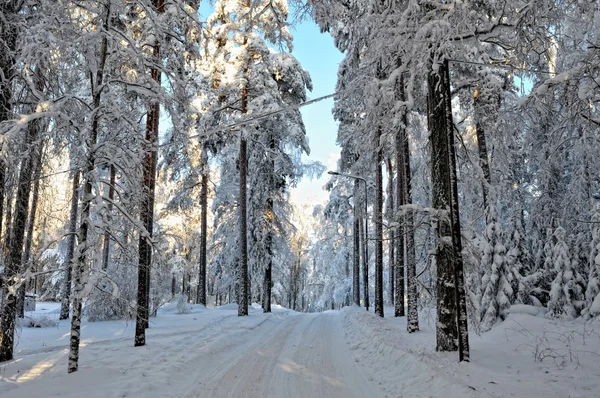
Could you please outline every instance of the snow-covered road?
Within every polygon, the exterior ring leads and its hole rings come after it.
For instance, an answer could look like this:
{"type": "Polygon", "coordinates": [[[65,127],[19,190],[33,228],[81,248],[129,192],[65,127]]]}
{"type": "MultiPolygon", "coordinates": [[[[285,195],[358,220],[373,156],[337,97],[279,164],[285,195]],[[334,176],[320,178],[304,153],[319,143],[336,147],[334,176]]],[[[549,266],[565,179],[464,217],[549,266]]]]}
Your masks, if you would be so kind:
{"type": "MultiPolygon", "coordinates": [[[[405,318],[380,318],[357,307],[314,314],[302,314],[276,306],[273,313],[265,314],[255,304],[248,317],[238,317],[236,305],[226,305],[215,310],[195,305],[191,313],[178,314],[173,304],[161,308],[158,318],[152,318],[145,347],[133,347],[133,324],[125,321],[83,323],[80,371],[70,375],[66,374],[70,323],[62,321],[55,327],[39,329],[24,328],[19,331],[16,360],[0,365],[0,394],[2,398],[19,397],[207,397],[403,397],[550,397],[600,397],[600,324],[579,322],[559,324],[540,316],[515,308],[509,319],[481,337],[471,335],[472,363],[458,364],[455,353],[435,353],[435,317],[421,313],[421,332],[408,335],[405,318]],[[550,360],[532,356],[543,349],[553,354],[550,360]]],[[[59,316],[50,303],[43,303],[38,315],[59,316]]]]}
{"type": "Polygon", "coordinates": [[[361,397],[381,397],[380,389],[370,384],[357,363],[353,360],[345,342],[339,312],[329,312],[317,314],[304,314],[287,317],[274,327],[270,325],[262,330],[266,333],[259,336],[254,344],[246,346],[242,354],[210,375],[204,382],[195,386],[188,396],[199,397],[361,397]]]}

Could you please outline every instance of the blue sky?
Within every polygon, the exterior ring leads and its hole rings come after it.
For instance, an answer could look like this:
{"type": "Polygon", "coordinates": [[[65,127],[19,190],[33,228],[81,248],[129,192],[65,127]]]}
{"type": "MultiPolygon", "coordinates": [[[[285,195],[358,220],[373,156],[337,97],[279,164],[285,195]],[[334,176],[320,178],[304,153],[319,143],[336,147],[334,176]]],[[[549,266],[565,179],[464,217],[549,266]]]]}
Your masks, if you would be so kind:
{"type": "MultiPolygon", "coordinates": [[[[315,98],[327,95],[335,92],[338,66],[344,56],[335,47],[332,39],[328,33],[321,34],[316,24],[311,21],[306,21],[291,28],[294,36],[294,48],[292,53],[311,76],[313,83],[313,91],[309,94],[309,98],[315,98]]],[[[302,108],[302,113],[311,149],[311,155],[305,158],[323,163],[329,170],[335,168],[340,148],[335,144],[337,132],[337,125],[332,116],[333,99],[329,99],[302,108]]],[[[320,179],[311,181],[307,178],[300,182],[298,187],[292,190],[292,200],[298,204],[308,203],[315,204],[320,203],[327,199],[328,195],[322,188],[329,176],[325,173],[320,179]]]]}

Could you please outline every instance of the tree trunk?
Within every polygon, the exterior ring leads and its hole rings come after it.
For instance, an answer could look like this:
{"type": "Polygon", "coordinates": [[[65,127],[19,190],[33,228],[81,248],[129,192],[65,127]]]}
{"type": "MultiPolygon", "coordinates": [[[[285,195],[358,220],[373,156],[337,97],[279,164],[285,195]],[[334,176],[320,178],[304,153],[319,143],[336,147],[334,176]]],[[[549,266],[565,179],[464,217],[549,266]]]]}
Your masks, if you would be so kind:
{"type": "MultiPolygon", "coordinates": [[[[33,235],[35,224],[35,220],[38,204],[41,172],[42,168],[43,143],[41,142],[37,144],[33,162],[35,166],[35,168],[33,175],[33,190],[31,202],[31,207],[27,224],[25,244],[21,262],[23,265],[23,271],[26,276],[29,272],[27,271],[31,268],[29,264],[33,239],[33,235]]],[[[19,289],[18,307],[17,311],[20,318],[24,318],[25,296],[27,284],[24,282],[19,289]]]]}
{"type": "MultiPolygon", "coordinates": [[[[418,299],[416,273],[416,260],[414,234],[414,224],[413,209],[408,209],[405,213],[403,226],[404,232],[407,282],[407,299],[408,303],[407,324],[407,331],[411,333],[419,330],[418,315],[418,299]]],[[[406,110],[402,117],[403,127],[400,131],[401,135],[401,147],[396,149],[402,152],[401,161],[398,167],[402,168],[403,184],[402,183],[403,190],[404,204],[412,204],[412,187],[410,157],[410,148],[407,129],[408,125],[408,120],[406,110]]],[[[403,76],[401,76],[399,81],[400,87],[401,100],[405,102],[404,81],[403,76]]]]}
{"type": "Polygon", "coordinates": [[[207,148],[203,145],[202,152],[202,165],[201,188],[200,196],[201,212],[201,225],[200,248],[199,271],[197,297],[197,303],[206,306],[206,279],[207,257],[207,226],[208,196],[208,172],[209,172],[207,148]]]}
{"type": "MultiPolygon", "coordinates": [[[[274,211],[273,207],[274,205],[272,197],[270,195],[267,201],[267,220],[268,224],[267,253],[268,258],[267,261],[267,266],[265,270],[263,288],[264,292],[263,297],[263,311],[266,313],[271,312],[272,275],[273,255],[273,231],[274,211]]],[[[274,162],[273,164],[273,171],[274,169],[274,162]]],[[[270,189],[273,189],[272,185],[270,189]]]]}
{"type": "Polygon", "coordinates": [[[448,159],[450,198],[450,218],[451,224],[454,271],[455,289],[455,297],[457,309],[456,316],[458,335],[458,339],[459,361],[470,361],[470,353],[468,335],[468,325],[464,275],[464,268],[462,254],[462,242],[459,213],[459,203],[457,183],[456,160],[452,113],[449,66],[447,60],[444,60],[444,73],[445,103],[446,116],[448,129],[447,130],[448,159]]]}
{"type": "MultiPolygon", "coordinates": [[[[396,288],[395,317],[405,316],[405,268],[404,264],[405,234],[406,232],[404,224],[400,218],[396,219],[399,223],[396,240],[396,261],[395,266],[396,288]]],[[[396,191],[396,211],[397,217],[400,213],[404,204],[404,192],[405,194],[404,183],[405,179],[404,172],[404,167],[399,166],[404,164],[403,140],[405,135],[405,131],[406,125],[400,127],[396,133],[395,142],[395,151],[397,168],[396,191]]]]}
{"type": "Polygon", "coordinates": [[[80,174],[78,170],[74,174],[72,182],[71,197],[71,202],[68,233],[67,249],[65,262],[62,266],[66,267],[65,274],[65,279],[61,293],[61,310],[59,318],[61,320],[68,319],[69,315],[71,291],[73,262],[75,243],[76,245],[77,221],[77,215],[79,196],[79,180],[80,174]]]}
{"type": "MultiPolygon", "coordinates": [[[[389,276],[389,301],[391,305],[394,305],[395,288],[395,278],[394,274],[395,262],[395,235],[394,228],[390,227],[389,230],[389,244],[388,251],[389,255],[388,264],[389,276]]],[[[394,194],[393,171],[393,167],[391,157],[387,159],[388,185],[387,217],[389,223],[394,222],[394,194]]]]}
{"type": "Polygon", "coordinates": [[[485,132],[484,127],[481,121],[484,116],[482,114],[483,110],[481,108],[481,99],[477,88],[474,93],[474,110],[476,122],[476,132],[478,149],[479,159],[479,164],[483,174],[484,180],[482,183],[482,191],[483,203],[485,214],[487,214],[488,200],[489,196],[489,188],[491,185],[491,175],[488,157],[485,132]]]}
{"type": "MultiPolygon", "coordinates": [[[[4,273],[3,300],[3,310],[0,325],[1,338],[0,353],[0,362],[13,359],[15,325],[17,310],[17,295],[14,293],[23,282],[19,274],[22,256],[29,204],[34,157],[31,153],[22,160],[18,181],[17,194],[15,202],[15,211],[12,229],[7,242],[8,255],[4,273]]],[[[29,149],[40,133],[39,119],[29,123],[26,141],[26,145],[29,149]]]]}
{"type": "Polygon", "coordinates": [[[375,254],[376,258],[375,275],[375,313],[384,318],[383,295],[383,184],[382,161],[382,153],[380,147],[381,128],[379,127],[377,131],[377,138],[375,142],[376,146],[376,190],[375,213],[375,254]]]}
{"type": "MultiPolygon", "coordinates": [[[[248,316],[248,255],[247,232],[247,142],[241,131],[240,136],[239,165],[240,175],[239,199],[240,217],[240,262],[239,285],[238,316],[248,316]]],[[[248,102],[247,88],[242,89],[242,113],[246,115],[248,102]]]]}
{"type": "MultiPolygon", "coordinates": [[[[143,180],[143,190],[140,216],[140,220],[145,230],[140,232],[139,241],[138,281],[136,327],[134,343],[136,347],[145,345],[145,329],[149,327],[150,287],[150,274],[152,258],[152,244],[154,217],[154,209],[158,144],[160,105],[158,101],[148,105],[148,112],[146,118],[146,144],[148,148],[144,157],[143,180]]],[[[161,71],[157,68],[151,68],[151,78],[160,88],[161,80],[161,71]]],[[[153,57],[156,63],[160,63],[160,45],[156,40],[153,45],[153,57]]],[[[156,9],[157,14],[165,13],[164,0],[153,0],[153,5],[156,9]]]]}
{"type": "MultiPolygon", "coordinates": [[[[73,267],[73,310],[71,321],[70,352],[69,351],[68,373],[72,373],[78,370],[79,350],[81,326],[83,294],[84,287],[82,279],[87,261],[87,255],[88,235],[91,225],[90,215],[93,198],[93,175],[95,167],[95,154],[99,128],[99,112],[93,112],[91,130],[88,145],[88,154],[85,172],[83,176],[84,186],[77,252],[77,259],[73,267]]],[[[101,42],[100,56],[95,75],[95,83],[92,77],[93,109],[96,110],[100,109],[104,72],[108,51],[108,38],[104,35],[101,42]]],[[[109,5],[106,10],[103,23],[104,32],[110,32],[111,9],[109,5]]]]}
{"type": "MultiPolygon", "coordinates": [[[[6,169],[6,162],[0,158],[0,238],[2,237],[3,223],[4,209],[5,191],[6,169]]],[[[0,121],[1,124],[1,118],[0,121]]],[[[0,312],[1,314],[1,309],[0,312]]]]}
{"type": "MultiPolygon", "coordinates": [[[[20,10],[16,8],[16,2],[12,1],[9,2],[5,1],[0,3],[0,30],[2,38],[2,49],[0,52],[0,134],[4,134],[10,127],[9,122],[13,117],[13,102],[12,81],[16,73],[14,56],[17,44],[18,33],[17,26],[13,22],[16,18],[20,10]]],[[[11,195],[5,195],[5,181],[8,165],[3,156],[0,160],[0,235],[2,231],[2,221],[1,219],[4,214],[3,202],[6,196],[7,205],[6,224],[4,243],[8,243],[11,220],[9,216],[9,208],[11,199],[11,195]]]]}
{"type": "Polygon", "coordinates": [[[432,184],[433,188],[432,197],[433,206],[437,213],[435,220],[437,222],[436,235],[437,240],[436,251],[437,277],[437,297],[436,350],[441,351],[457,351],[458,332],[456,320],[457,311],[454,280],[452,237],[452,232],[449,220],[449,215],[451,200],[450,175],[448,160],[448,132],[452,130],[446,111],[446,83],[444,65],[440,65],[438,72],[430,71],[428,77],[428,95],[430,115],[429,120],[431,146],[432,184]]]}
{"type": "MultiPolygon", "coordinates": [[[[360,220],[360,213],[358,209],[359,204],[355,200],[354,207],[353,238],[353,300],[355,305],[360,306],[360,220]]],[[[357,198],[357,196],[359,181],[355,179],[354,198],[357,198]]]]}
{"type": "Polygon", "coordinates": [[[367,225],[368,221],[365,216],[364,220],[361,216],[359,219],[360,227],[360,237],[362,242],[363,272],[363,276],[364,304],[367,311],[369,310],[370,305],[369,298],[368,265],[368,252],[367,229],[367,225]]]}
{"type": "MultiPolygon", "coordinates": [[[[115,193],[115,188],[116,172],[115,167],[112,163],[110,166],[109,189],[108,195],[109,201],[107,208],[107,219],[110,223],[112,217],[111,213],[112,213],[114,197],[115,193]]],[[[103,239],[103,254],[102,269],[105,270],[108,268],[110,249],[110,239],[111,241],[110,232],[107,226],[103,239]]]]}

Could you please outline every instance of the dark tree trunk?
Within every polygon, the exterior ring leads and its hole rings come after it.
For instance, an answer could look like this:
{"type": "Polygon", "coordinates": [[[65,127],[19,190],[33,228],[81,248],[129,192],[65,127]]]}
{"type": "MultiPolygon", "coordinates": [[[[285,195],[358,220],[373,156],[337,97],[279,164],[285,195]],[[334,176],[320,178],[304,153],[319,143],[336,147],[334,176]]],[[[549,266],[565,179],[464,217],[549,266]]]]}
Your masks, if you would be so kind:
{"type": "MultiPolygon", "coordinates": [[[[367,229],[367,225],[368,221],[365,216],[364,220],[362,217],[359,219],[360,227],[360,235],[362,243],[363,271],[363,276],[364,304],[367,311],[369,310],[370,305],[369,298],[368,265],[368,252],[367,229]]],[[[365,213],[366,215],[366,208],[365,213]]]]}
{"type": "Polygon", "coordinates": [[[448,159],[450,198],[450,216],[452,237],[453,263],[455,285],[455,297],[457,309],[456,316],[458,335],[459,361],[470,361],[470,353],[468,335],[468,325],[464,275],[464,268],[462,254],[462,240],[459,213],[459,203],[457,182],[456,161],[452,112],[449,65],[447,60],[445,60],[443,69],[444,73],[443,78],[445,82],[443,86],[446,90],[445,95],[445,110],[448,128],[447,133],[448,159]]]}
{"type": "Polygon", "coordinates": [[[23,159],[18,179],[17,193],[15,203],[15,211],[12,229],[7,241],[8,256],[6,260],[4,275],[3,298],[3,310],[0,325],[1,340],[0,351],[0,362],[13,359],[15,323],[17,312],[17,295],[14,293],[22,283],[19,273],[21,264],[30,197],[34,157],[31,148],[40,133],[40,119],[29,122],[26,139],[26,149],[31,152],[23,159]]]}
{"type": "Polygon", "coordinates": [[[79,178],[80,174],[79,171],[75,171],[72,182],[71,195],[71,202],[67,243],[67,249],[65,263],[63,264],[66,268],[65,273],[65,280],[61,292],[61,310],[59,320],[69,319],[70,300],[71,294],[72,274],[74,251],[76,242],[77,224],[77,216],[79,196],[79,178]]]}
{"type": "Polygon", "coordinates": [[[433,206],[438,213],[435,218],[437,223],[436,234],[437,241],[436,252],[437,278],[437,305],[436,350],[441,351],[457,351],[458,331],[456,321],[457,312],[454,281],[454,273],[452,257],[451,227],[449,221],[449,215],[451,199],[450,174],[448,159],[448,133],[453,127],[447,125],[449,121],[446,114],[446,94],[444,65],[440,65],[438,73],[431,71],[428,76],[428,96],[430,113],[429,120],[431,147],[432,183],[433,187],[432,198],[433,206]]]}
{"type": "MultiPolygon", "coordinates": [[[[247,226],[246,183],[247,170],[246,172],[247,158],[247,143],[245,137],[241,136],[240,141],[239,165],[240,171],[240,193],[239,197],[240,219],[240,262],[239,285],[238,316],[248,316],[248,269],[247,234],[247,226]]],[[[245,94],[243,98],[247,98],[245,94]]]]}
{"type": "MultiPolygon", "coordinates": [[[[355,305],[360,306],[360,220],[360,213],[358,209],[359,203],[355,200],[354,207],[353,237],[353,300],[355,305]]],[[[354,198],[358,198],[357,194],[359,186],[359,181],[355,179],[354,198]]]]}
{"type": "MultiPolygon", "coordinates": [[[[248,253],[247,230],[247,142],[242,131],[240,137],[239,164],[240,175],[239,198],[240,220],[240,261],[238,307],[238,316],[248,316],[248,295],[249,291],[248,268],[248,253]]],[[[243,114],[247,114],[248,99],[247,88],[242,89],[242,100],[241,105],[243,114]]]]}
{"type": "Polygon", "coordinates": [[[176,279],[175,274],[172,275],[171,288],[171,293],[173,299],[176,293],[176,279]]]}
{"type": "MultiPolygon", "coordinates": [[[[110,168],[109,187],[108,197],[109,201],[107,209],[107,220],[110,224],[112,214],[113,204],[115,192],[115,185],[116,175],[115,166],[111,164],[110,168]]],[[[110,232],[107,225],[104,235],[103,240],[103,254],[102,269],[106,270],[108,267],[110,251],[110,232]]]]}
{"type": "MultiPolygon", "coordinates": [[[[29,264],[31,255],[31,251],[33,240],[33,236],[39,197],[40,180],[42,165],[43,144],[41,142],[37,144],[33,162],[35,166],[35,168],[33,175],[33,189],[31,203],[27,225],[25,244],[21,262],[23,265],[23,271],[26,276],[31,268],[29,264]]],[[[18,317],[24,318],[25,296],[27,283],[23,283],[19,289],[18,310],[18,317]]],[[[34,274],[33,278],[37,278],[34,274]]]]}
{"type": "Polygon", "coordinates": [[[489,188],[491,184],[491,176],[486,141],[486,136],[484,126],[481,120],[484,118],[479,90],[477,88],[474,93],[474,110],[476,122],[476,131],[479,160],[479,164],[483,174],[484,180],[482,183],[482,193],[484,209],[487,209],[488,205],[489,192],[489,188]]]}
{"type": "Polygon", "coordinates": [[[375,272],[375,313],[384,318],[383,295],[383,210],[383,184],[382,161],[382,152],[379,147],[381,134],[381,127],[377,129],[376,149],[376,190],[375,213],[375,255],[376,259],[375,272]]]}
{"type": "MultiPolygon", "coordinates": [[[[407,209],[405,213],[403,225],[405,246],[408,312],[407,315],[407,331],[411,333],[419,330],[418,315],[418,301],[416,271],[416,260],[414,236],[414,218],[412,209],[407,209]]],[[[403,204],[412,204],[412,187],[410,157],[410,148],[407,129],[408,125],[408,119],[406,110],[402,117],[403,128],[399,131],[401,135],[400,140],[401,146],[396,149],[401,152],[401,162],[398,167],[403,169],[401,173],[403,180],[402,188],[403,190],[403,204]]],[[[400,92],[401,101],[405,101],[404,80],[402,75],[399,80],[400,92]]]]}
{"type": "MultiPolygon", "coordinates": [[[[0,238],[2,237],[3,223],[4,210],[5,190],[6,168],[6,162],[2,159],[0,159],[0,238]]],[[[0,121],[1,123],[1,118],[0,121]]],[[[0,249],[1,251],[1,246],[0,249]]]]}
{"type": "Polygon", "coordinates": [[[437,218],[438,226],[437,262],[438,278],[437,282],[438,296],[437,351],[454,351],[458,349],[460,361],[469,359],[469,351],[462,255],[462,246],[458,213],[458,203],[453,126],[451,105],[450,82],[448,62],[444,61],[439,66],[438,73],[430,72],[428,78],[430,109],[430,124],[432,152],[432,179],[434,188],[433,205],[440,213],[437,218]]]}
{"type": "MultiPolygon", "coordinates": [[[[0,52],[0,134],[4,134],[9,128],[9,122],[13,117],[13,112],[12,108],[13,102],[12,81],[16,72],[14,67],[15,63],[14,55],[16,47],[18,33],[16,24],[12,23],[19,11],[16,7],[16,2],[12,1],[5,1],[0,3],[0,30],[2,37],[2,49],[0,52]]],[[[7,167],[6,159],[0,159],[0,237],[2,230],[2,217],[4,214],[3,202],[5,199],[5,182],[7,167]]],[[[8,216],[8,206],[10,202],[10,194],[7,199],[7,210],[6,229],[4,242],[6,248],[6,244],[9,239],[9,232],[11,220],[8,216]]]]}
{"type": "MultiPolygon", "coordinates": [[[[394,305],[395,287],[395,277],[394,273],[395,265],[395,235],[394,228],[390,227],[389,230],[389,245],[388,249],[389,257],[388,261],[389,283],[389,301],[391,305],[394,305]]],[[[387,158],[388,185],[387,215],[388,223],[394,222],[394,194],[393,167],[391,158],[387,158]]]]}
{"type": "MultiPolygon", "coordinates": [[[[402,207],[405,203],[405,168],[401,166],[404,165],[404,150],[403,145],[406,134],[407,120],[405,111],[402,118],[403,124],[396,132],[395,141],[395,152],[397,168],[396,189],[396,219],[399,223],[396,240],[396,258],[395,266],[396,288],[395,317],[405,316],[405,268],[404,264],[405,258],[405,244],[406,230],[404,222],[400,216],[402,207]]],[[[400,76],[397,86],[397,92],[398,100],[404,101],[404,86],[402,76],[400,76]]]]}
{"type": "MultiPolygon", "coordinates": [[[[148,105],[148,112],[146,118],[146,144],[148,148],[144,157],[143,178],[143,188],[140,219],[145,231],[140,232],[139,241],[138,281],[136,327],[134,346],[145,346],[145,329],[149,327],[150,288],[152,253],[152,244],[154,217],[154,209],[158,144],[160,105],[159,101],[148,105]]],[[[159,88],[161,82],[161,71],[157,68],[151,68],[151,77],[159,88]]],[[[159,42],[155,41],[153,45],[153,58],[159,65],[161,55],[159,42]]],[[[164,0],[152,0],[158,14],[165,13],[164,0]]]]}
{"type": "Polygon", "coordinates": [[[202,154],[202,165],[201,188],[200,196],[201,212],[201,224],[200,247],[199,272],[197,296],[197,303],[206,306],[206,279],[207,257],[207,222],[208,200],[208,174],[209,170],[207,149],[203,145],[202,154]]]}
{"type": "Polygon", "coordinates": [[[269,259],[267,266],[265,270],[264,284],[263,305],[263,311],[266,313],[271,312],[271,305],[272,283],[272,259],[269,259]]]}

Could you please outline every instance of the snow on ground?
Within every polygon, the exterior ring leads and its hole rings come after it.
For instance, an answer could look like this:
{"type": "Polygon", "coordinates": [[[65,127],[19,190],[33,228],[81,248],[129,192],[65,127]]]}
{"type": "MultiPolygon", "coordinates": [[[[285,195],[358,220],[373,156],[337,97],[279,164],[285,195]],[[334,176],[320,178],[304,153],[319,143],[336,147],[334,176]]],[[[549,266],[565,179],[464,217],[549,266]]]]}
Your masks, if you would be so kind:
{"type": "MultiPolygon", "coordinates": [[[[134,323],[126,321],[83,323],[80,371],[70,375],[66,373],[70,322],[63,321],[50,328],[24,328],[20,330],[15,360],[0,366],[0,396],[5,397],[165,397],[453,397],[600,397],[600,322],[557,322],[546,319],[537,308],[523,306],[513,307],[510,318],[482,336],[471,335],[472,363],[458,364],[456,353],[435,353],[434,315],[421,314],[421,331],[412,335],[407,334],[405,318],[380,318],[357,307],[312,314],[302,314],[277,306],[272,314],[263,314],[258,304],[251,307],[249,317],[237,318],[237,305],[225,305],[216,310],[194,305],[190,314],[177,314],[176,303],[170,303],[159,310],[158,317],[152,318],[145,347],[133,347],[134,323]]],[[[28,316],[58,319],[58,304],[38,303],[37,311],[28,316]]],[[[385,308],[388,316],[393,314],[392,308],[385,308]]]]}
{"type": "Polygon", "coordinates": [[[406,318],[393,318],[393,308],[384,308],[388,318],[383,319],[356,307],[344,308],[342,314],[345,336],[356,361],[362,362],[370,379],[381,387],[386,396],[455,397],[600,397],[600,322],[559,322],[546,319],[543,311],[534,307],[524,306],[514,306],[507,320],[498,324],[489,332],[482,335],[470,334],[471,362],[458,364],[458,353],[439,353],[435,351],[435,313],[420,313],[420,331],[411,335],[406,330],[406,318]]]}

